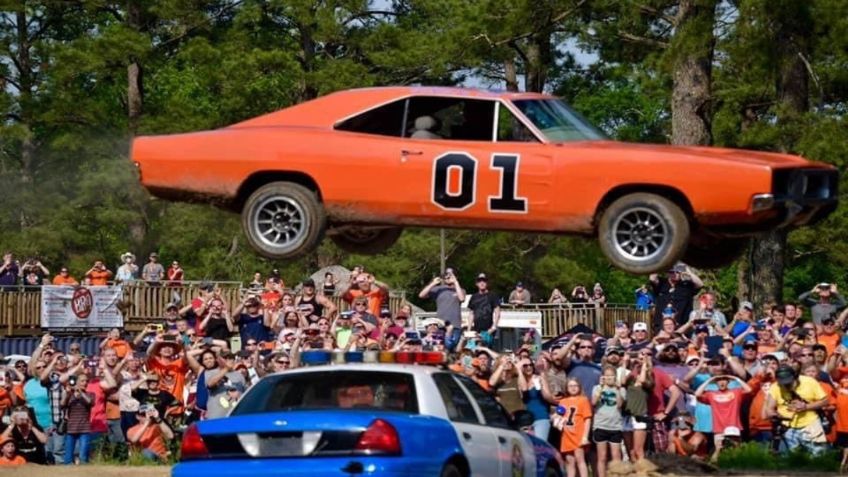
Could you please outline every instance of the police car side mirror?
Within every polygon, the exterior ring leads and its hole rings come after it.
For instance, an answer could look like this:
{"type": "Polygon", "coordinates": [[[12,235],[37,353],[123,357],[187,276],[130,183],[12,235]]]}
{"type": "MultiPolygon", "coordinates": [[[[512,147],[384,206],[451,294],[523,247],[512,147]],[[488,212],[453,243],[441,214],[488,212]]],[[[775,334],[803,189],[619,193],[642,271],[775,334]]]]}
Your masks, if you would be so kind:
{"type": "Polygon", "coordinates": [[[511,424],[514,429],[520,431],[529,427],[533,428],[532,427],[535,420],[533,415],[531,412],[524,410],[517,410],[513,415],[511,420],[511,424]]]}

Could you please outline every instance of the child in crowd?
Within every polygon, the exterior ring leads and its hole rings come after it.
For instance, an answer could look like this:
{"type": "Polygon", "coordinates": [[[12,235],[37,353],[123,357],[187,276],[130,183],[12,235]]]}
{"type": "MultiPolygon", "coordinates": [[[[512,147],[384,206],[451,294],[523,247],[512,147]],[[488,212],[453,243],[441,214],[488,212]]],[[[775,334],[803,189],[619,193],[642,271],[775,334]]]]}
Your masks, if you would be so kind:
{"type": "Polygon", "coordinates": [[[588,477],[588,470],[586,462],[584,448],[590,444],[589,436],[592,426],[592,406],[584,394],[579,381],[575,379],[568,379],[566,386],[566,397],[560,400],[556,410],[556,414],[552,419],[554,427],[561,431],[561,441],[560,450],[565,458],[568,477],[588,477]]]}

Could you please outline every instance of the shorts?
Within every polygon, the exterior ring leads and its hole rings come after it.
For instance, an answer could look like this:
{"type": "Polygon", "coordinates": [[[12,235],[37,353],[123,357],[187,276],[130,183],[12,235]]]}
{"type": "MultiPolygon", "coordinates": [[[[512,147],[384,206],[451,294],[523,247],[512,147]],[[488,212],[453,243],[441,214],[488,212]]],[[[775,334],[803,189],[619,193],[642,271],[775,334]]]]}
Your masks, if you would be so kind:
{"type": "Polygon", "coordinates": [[[834,443],[835,446],[841,448],[848,448],[848,433],[844,432],[837,432],[836,439],[834,443]]]}
{"type": "Polygon", "coordinates": [[[623,428],[623,432],[631,432],[637,430],[647,430],[647,422],[641,422],[637,420],[632,416],[629,416],[624,419],[623,428]]]}
{"type": "Polygon", "coordinates": [[[597,444],[598,443],[607,443],[620,444],[623,439],[623,435],[622,431],[613,431],[601,429],[594,429],[592,433],[592,441],[597,444]]]}

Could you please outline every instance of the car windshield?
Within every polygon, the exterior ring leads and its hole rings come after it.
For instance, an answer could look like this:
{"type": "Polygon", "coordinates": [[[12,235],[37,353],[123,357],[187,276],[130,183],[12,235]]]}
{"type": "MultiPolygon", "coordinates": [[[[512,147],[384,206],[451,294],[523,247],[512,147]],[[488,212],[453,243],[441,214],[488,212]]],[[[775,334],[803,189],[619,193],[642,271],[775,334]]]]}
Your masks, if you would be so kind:
{"type": "Polygon", "coordinates": [[[512,102],[545,136],[550,142],[559,142],[597,140],[608,139],[605,135],[559,99],[533,99],[531,100],[516,100],[512,102]]]}
{"type": "Polygon", "coordinates": [[[270,376],[257,383],[232,412],[233,416],[279,411],[318,409],[376,409],[409,413],[418,413],[418,407],[413,376],[407,373],[339,370],[331,371],[283,374],[270,376]]]}

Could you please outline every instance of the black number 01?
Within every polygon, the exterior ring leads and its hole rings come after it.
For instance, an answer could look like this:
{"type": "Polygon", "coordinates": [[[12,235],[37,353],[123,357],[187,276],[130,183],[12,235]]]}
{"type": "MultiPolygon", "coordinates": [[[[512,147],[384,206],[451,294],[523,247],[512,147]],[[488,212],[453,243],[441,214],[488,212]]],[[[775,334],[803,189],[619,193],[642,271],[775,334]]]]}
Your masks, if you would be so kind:
{"type": "MultiPolygon", "coordinates": [[[[434,162],[433,176],[432,201],[441,207],[448,210],[464,210],[472,206],[476,202],[477,160],[467,152],[449,152],[437,157],[434,162]],[[451,168],[460,170],[461,177],[458,191],[452,192],[448,190],[448,178],[451,168]]],[[[505,154],[492,154],[491,169],[500,169],[500,194],[488,198],[488,211],[495,212],[527,213],[527,199],[516,196],[518,187],[518,172],[520,156],[505,154]]]]}

